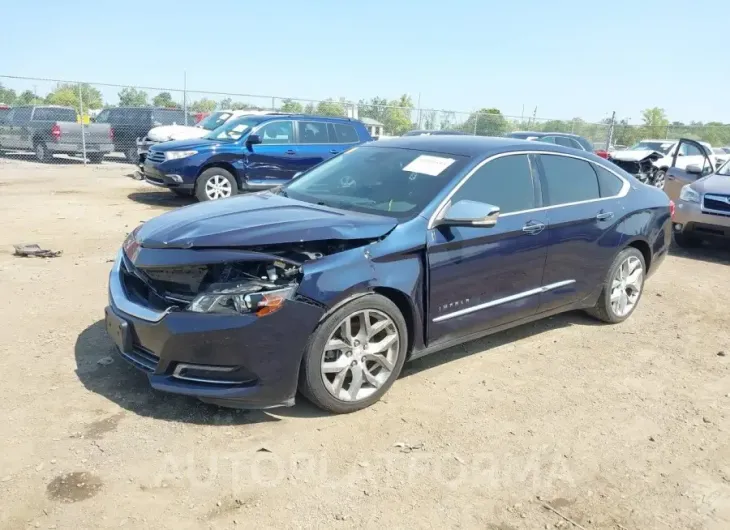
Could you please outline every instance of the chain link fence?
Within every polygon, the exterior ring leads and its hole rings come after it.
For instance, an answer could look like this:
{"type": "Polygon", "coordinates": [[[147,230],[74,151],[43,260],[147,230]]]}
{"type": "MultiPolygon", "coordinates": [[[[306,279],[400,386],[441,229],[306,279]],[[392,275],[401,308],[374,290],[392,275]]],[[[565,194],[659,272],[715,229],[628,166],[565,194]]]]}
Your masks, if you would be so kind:
{"type": "Polygon", "coordinates": [[[179,88],[132,86],[0,75],[0,149],[7,155],[60,163],[114,161],[138,163],[137,140],[145,137],[152,127],[168,125],[213,126],[215,119],[204,120],[213,113],[225,110],[268,111],[349,117],[362,120],[375,138],[398,136],[413,130],[445,130],[484,136],[501,136],[515,131],[560,132],[580,135],[591,141],[597,149],[629,146],[644,138],[672,139],[687,137],[706,141],[715,146],[730,146],[730,126],[718,123],[639,125],[611,118],[595,124],[578,118],[568,120],[504,115],[496,109],[468,112],[439,109],[415,108],[408,96],[389,102],[381,98],[357,101],[338,98],[315,100],[293,97],[190,90],[179,88]]]}

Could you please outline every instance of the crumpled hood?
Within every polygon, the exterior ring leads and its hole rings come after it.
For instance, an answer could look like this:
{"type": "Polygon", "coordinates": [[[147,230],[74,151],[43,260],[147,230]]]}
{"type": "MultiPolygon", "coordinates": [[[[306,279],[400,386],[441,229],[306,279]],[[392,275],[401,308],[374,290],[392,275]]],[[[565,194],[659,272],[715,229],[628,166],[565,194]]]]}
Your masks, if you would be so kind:
{"type": "Polygon", "coordinates": [[[612,159],[623,161],[632,161],[637,162],[645,159],[651,157],[655,160],[665,157],[663,153],[653,150],[622,150],[609,153],[612,159]]]}
{"type": "Polygon", "coordinates": [[[730,195],[730,176],[724,175],[713,174],[698,180],[691,186],[704,195],[706,193],[724,195],[730,195]]]}
{"type": "Polygon", "coordinates": [[[201,138],[210,131],[208,131],[201,127],[178,125],[169,125],[167,126],[161,126],[153,128],[148,132],[147,136],[150,140],[158,142],[164,142],[172,140],[181,140],[195,138],[201,138]]]}
{"type": "Polygon", "coordinates": [[[398,224],[396,219],[388,217],[335,209],[294,200],[270,193],[258,193],[238,196],[232,198],[195,204],[166,213],[143,224],[136,235],[137,241],[146,248],[230,248],[333,239],[337,240],[370,239],[384,236],[398,224]]]}

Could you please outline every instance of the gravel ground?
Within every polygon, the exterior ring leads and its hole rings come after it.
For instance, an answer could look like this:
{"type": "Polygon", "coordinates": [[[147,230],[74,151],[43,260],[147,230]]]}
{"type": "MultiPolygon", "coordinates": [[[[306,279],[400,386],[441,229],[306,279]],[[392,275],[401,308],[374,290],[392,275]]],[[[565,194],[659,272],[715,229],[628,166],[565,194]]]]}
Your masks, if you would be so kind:
{"type": "Polygon", "coordinates": [[[21,157],[0,159],[0,290],[1,398],[0,527],[5,528],[264,528],[378,528],[451,527],[500,529],[573,528],[597,529],[730,528],[730,447],[728,443],[730,391],[730,268],[730,250],[720,247],[673,253],[648,283],[639,308],[629,321],[617,326],[601,325],[575,312],[485,338],[411,363],[383,401],[364,411],[346,416],[326,416],[302,400],[293,408],[259,412],[230,411],[149,390],[145,377],[117,358],[102,321],[110,262],[124,237],[136,224],[186,202],[127,177],[133,167],[122,163],[42,165],[21,157]],[[14,243],[35,243],[64,253],[56,259],[19,258],[11,255],[14,243]]]}

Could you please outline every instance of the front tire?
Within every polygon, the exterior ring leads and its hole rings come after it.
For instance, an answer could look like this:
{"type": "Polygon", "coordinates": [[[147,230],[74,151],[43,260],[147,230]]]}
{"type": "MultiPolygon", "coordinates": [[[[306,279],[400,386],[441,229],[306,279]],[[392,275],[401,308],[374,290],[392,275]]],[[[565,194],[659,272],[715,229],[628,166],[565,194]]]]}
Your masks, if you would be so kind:
{"type": "Polygon", "coordinates": [[[586,312],[604,322],[613,324],[625,321],[634,311],[638,305],[643,291],[646,267],[643,255],[640,251],[632,247],[627,247],[618,254],[611,266],[603,283],[603,289],[595,306],[586,312]]]}
{"type": "Polygon", "coordinates": [[[344,305],[335,311],[320,324],[308,342],[301,367],[299,389],[304,396],[321,409],[335,413],[349,413],[366,408],[379,400],[399,376],[407,355],[408,333],[404,318],[397,306],[387,298],[375,294],[360,297],[344,305]]]}
{"type": "Polygon", "coordinates": [[[657,188],[663,190],[665,186],[666,176],[666,169],[660,169],[656,171],[653,180],[653,185],[657,188]]]}
{"type": "Polygon", "coordinates": [[[39,162],[44,163],[48,162],[50,157],[46,146],[44,142],[37,142],[34,149],[36,158],[39,162]]]}
{"type": "Polygon", "coordinates": [[[204,171],[197,179],[195,189],[195,195],[200,202],[224,199],[232,196],[238,193],[238,187],[235,179],[231,173],[223,168],[214,167],[204,171]]]}

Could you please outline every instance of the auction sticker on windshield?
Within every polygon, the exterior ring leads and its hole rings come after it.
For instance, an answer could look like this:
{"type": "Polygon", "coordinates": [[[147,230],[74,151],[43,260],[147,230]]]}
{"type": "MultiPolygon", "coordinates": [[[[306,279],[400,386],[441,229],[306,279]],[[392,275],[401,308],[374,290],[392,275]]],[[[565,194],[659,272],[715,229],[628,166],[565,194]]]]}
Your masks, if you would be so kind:
{"type": "Polygon", "coordinates": [[[403,171],[419,173],[431,176],[437,176],[455,162],[455,159],[426,155],[420,155],[403,168],[403,171]]]}

